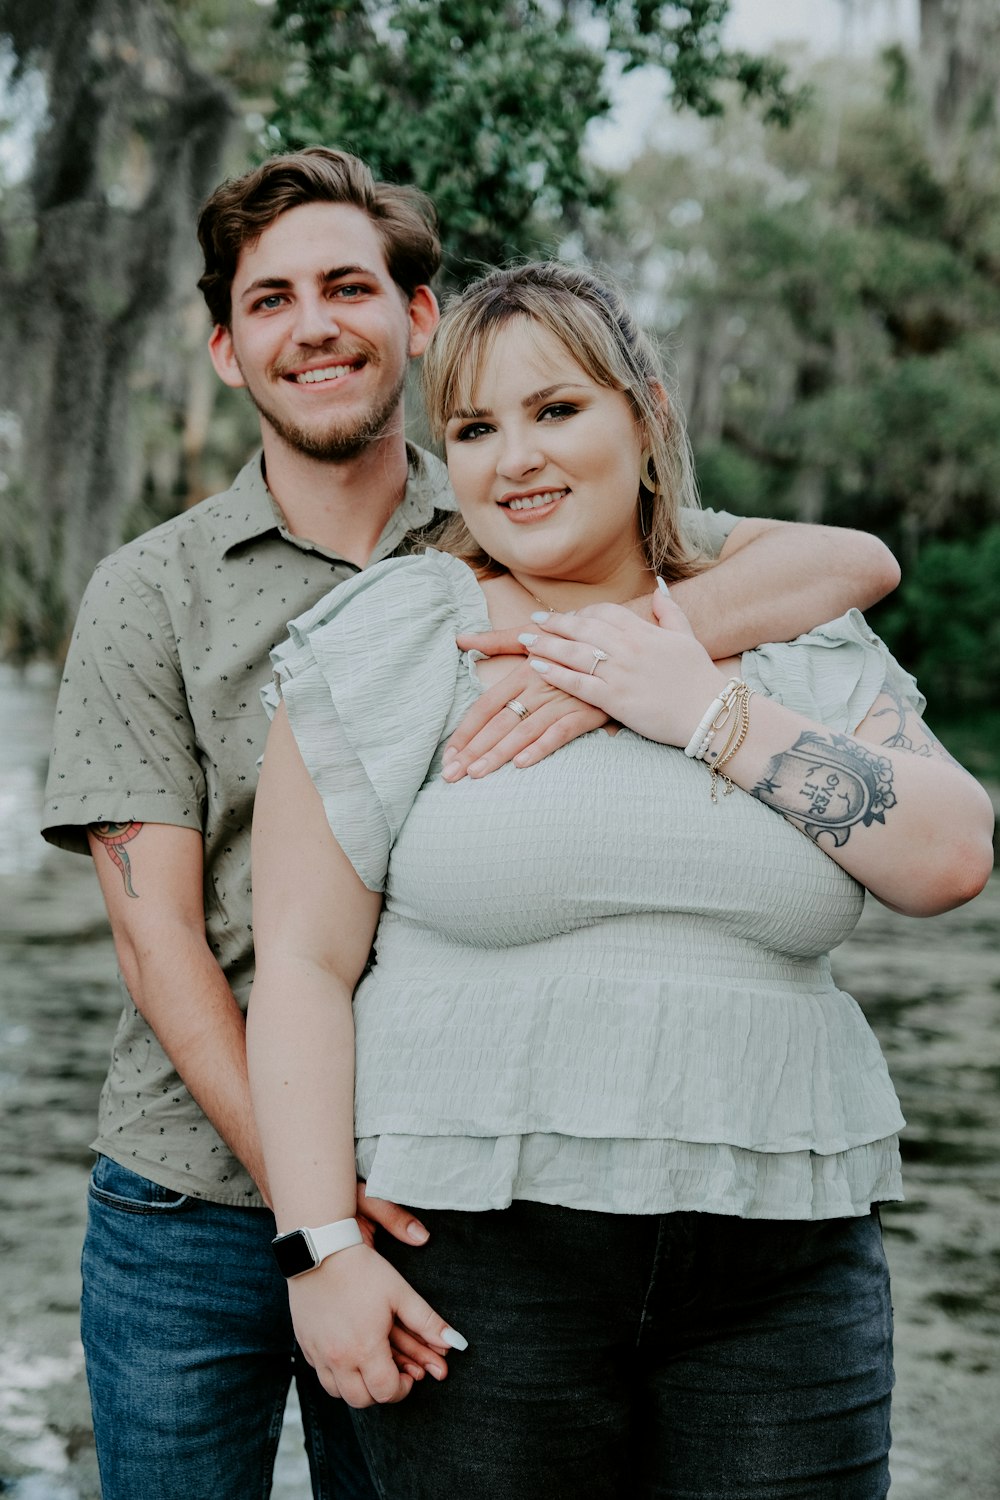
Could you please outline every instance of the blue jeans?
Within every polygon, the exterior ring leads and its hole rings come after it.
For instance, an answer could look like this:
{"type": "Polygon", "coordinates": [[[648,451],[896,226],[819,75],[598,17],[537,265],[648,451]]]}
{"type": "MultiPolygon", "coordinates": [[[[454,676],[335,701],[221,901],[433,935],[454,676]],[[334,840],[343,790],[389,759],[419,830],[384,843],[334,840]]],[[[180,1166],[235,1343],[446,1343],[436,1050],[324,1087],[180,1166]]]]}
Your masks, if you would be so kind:
{"type": "Polygon", "coordinates": [[[370,1500],[375,1494],[344,1403],[328,1397],[295,1347],[285,1284],[270,1254],[275,1221],[267,1210],[230,1207],[187,1197],[159,1186],[101,1156],[91,1177],[88,1226],[83,1251],[82,1329],[104,1500],[263,1500],[270,1494],[273,1466],[291,1377],[296,1377],[315,1500],[370,1500]]]}
{"type": "Polygon", "coordinates": [[[451,1355],[446,1382],[422,1381],[403,1403],[354,1412],[382,1500],[439,1500],[443,1496],[496,1500],[866,1500],[882,1500],[888,1489],[889,1410],[892,1375],[888,1278],[877,1215],[814,1223],[754,1221],[692,1212],[633,1218],[520,1202],[497,1212],[420,1211],[431,1240],[416,1253],[388,1240],[379,1247],[439,1313],[471,1341],[468,1351],[451,1355]]]}

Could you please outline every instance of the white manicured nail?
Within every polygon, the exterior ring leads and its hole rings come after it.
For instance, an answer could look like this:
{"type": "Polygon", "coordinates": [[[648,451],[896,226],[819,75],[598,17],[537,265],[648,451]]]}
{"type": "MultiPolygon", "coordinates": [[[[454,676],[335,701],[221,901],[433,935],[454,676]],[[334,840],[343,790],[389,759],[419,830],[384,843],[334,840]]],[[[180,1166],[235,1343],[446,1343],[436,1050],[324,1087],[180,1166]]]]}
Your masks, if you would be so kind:
{"type": "Polygon", "coordinates": [[[548,672],[553,664],[549,662],[543,661],[538,659],[530,658],[528,663],[531,668],[543,674],[548,672]]]}
{"type": "Polygon", "coordinates": [[[468,1348],[468,1340],[457,1331],[450,1327],[445,1327],[441,1334],[441,1339],[447,1346],[462,1352],[468,1348]]]}
{"type": "Polygon", "coordinates": [[[517,638],[519,642],[527,647],[531,646],[538,640],[538,635],[535,633],[524,632],[519,634],[517,638]]]}
{"type": "Polygon", "coordinates": [[[531,614],[530,617],[535,623],[545,623],[552,611],[536,611],[531,614]]]}
{"type": "Polygon", "coordinates": [[[656,580],[657,585],[660,590],[669,597],[669,589],[663,578],[657,575],[656,580]]]}

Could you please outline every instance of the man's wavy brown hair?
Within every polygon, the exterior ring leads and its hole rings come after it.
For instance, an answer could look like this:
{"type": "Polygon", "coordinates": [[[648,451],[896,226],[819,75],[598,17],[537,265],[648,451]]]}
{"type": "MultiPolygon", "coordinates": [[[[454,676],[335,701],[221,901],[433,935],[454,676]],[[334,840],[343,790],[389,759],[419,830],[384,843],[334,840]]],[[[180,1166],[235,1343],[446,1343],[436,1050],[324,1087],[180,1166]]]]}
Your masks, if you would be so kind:
{"type": "Polygon", "coordinates": [[[274,156],[252,171],[223,182],[203,205],[198,222],[198,236],[204,258],[204,272],[198,283],[214,323],[229,328],[231,320],[231,289],[241,251],[254,245],[268,227],[285,212],[302,205],[320,202],[352,205],[368,215],[380,237],[390,275],[409,300],[418,286],[430,283],[440,264],[441,250],[435,208],[420,189],[378,181],[363,160],[344,152],[316,145],[302,151],[274,156]]]}

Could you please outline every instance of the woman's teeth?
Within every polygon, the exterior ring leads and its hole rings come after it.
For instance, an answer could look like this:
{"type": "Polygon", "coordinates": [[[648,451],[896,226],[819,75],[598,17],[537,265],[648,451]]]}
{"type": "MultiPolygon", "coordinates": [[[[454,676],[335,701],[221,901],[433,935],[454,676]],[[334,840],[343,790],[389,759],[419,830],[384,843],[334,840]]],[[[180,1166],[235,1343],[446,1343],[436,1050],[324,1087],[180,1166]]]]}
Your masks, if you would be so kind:
{"type": "Polygon", "coordinates": [[[516,510],[521,510],[537,508],[550,504],[561,498],[568,492],[564,489],[528,496],[515,498],[506,503],[509,509],[516,510]]]}

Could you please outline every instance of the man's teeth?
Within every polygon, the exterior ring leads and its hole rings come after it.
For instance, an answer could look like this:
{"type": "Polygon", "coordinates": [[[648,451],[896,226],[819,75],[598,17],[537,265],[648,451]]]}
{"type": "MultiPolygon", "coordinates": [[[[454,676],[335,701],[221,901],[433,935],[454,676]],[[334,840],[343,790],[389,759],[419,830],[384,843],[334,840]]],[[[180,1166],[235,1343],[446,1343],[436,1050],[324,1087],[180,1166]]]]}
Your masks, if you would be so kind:
{"type": "Polygon", "coordinates": [[[308,370],[298,373],[294,378],[297,383],[318,383],[338,378],[352,371],[352,365],[334,366],[308,370]]]}
{"type": "Polygon", "coordinates": [[[567,493],[565,488],[525,497],[517,497],[507,502],[508,508],[515,510],[520,510],[543,507],[561,498],[567,493]]]}

